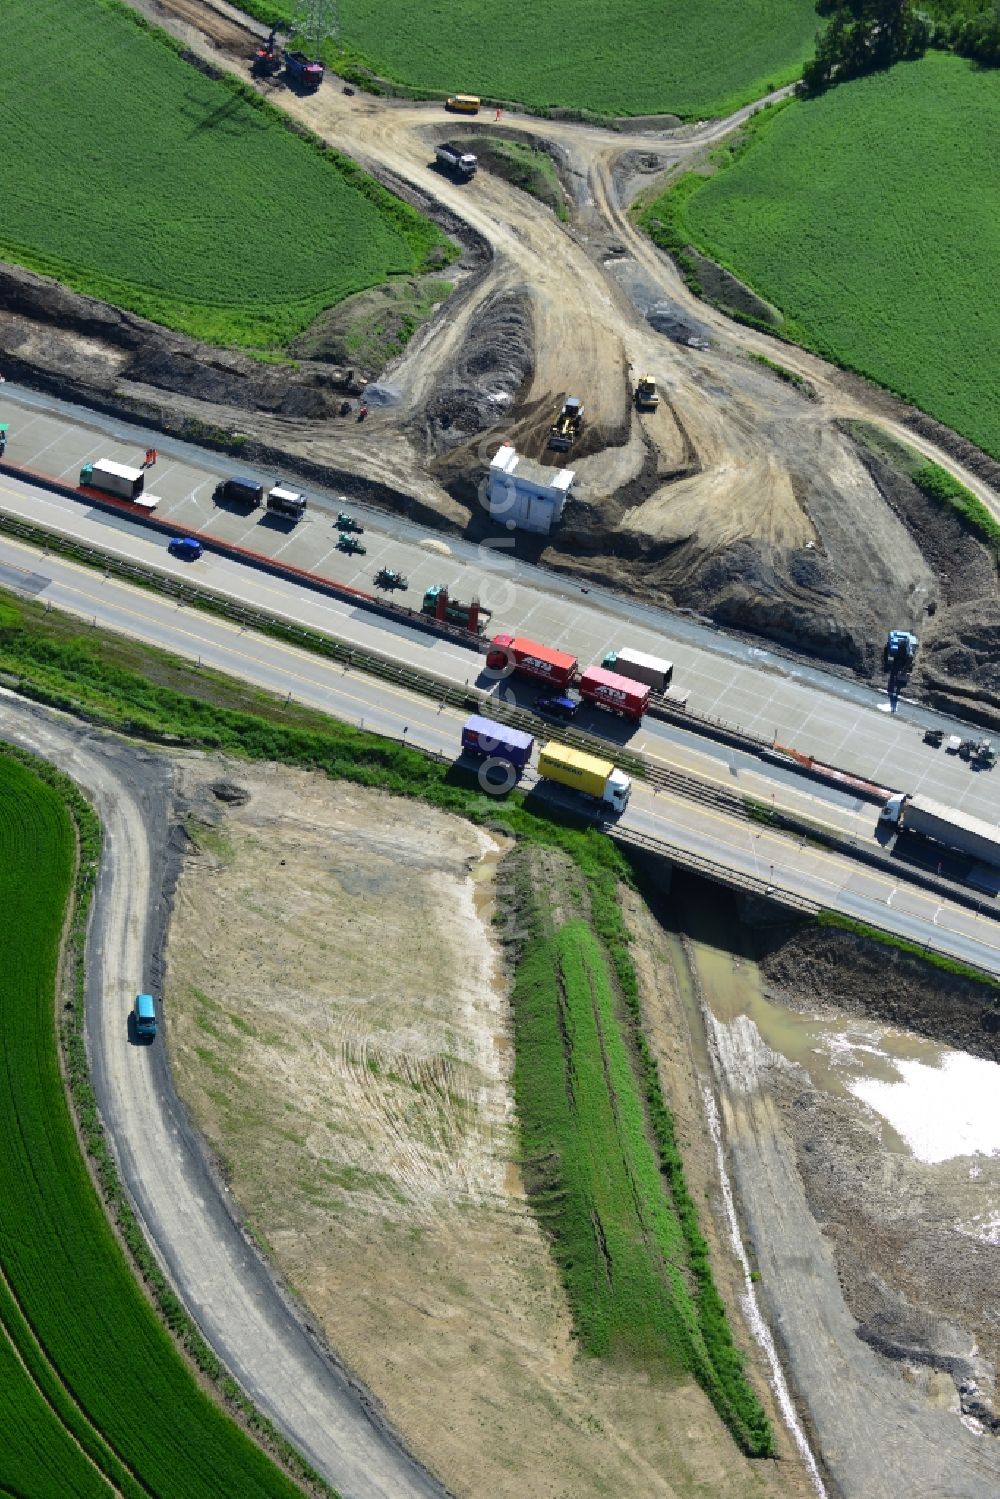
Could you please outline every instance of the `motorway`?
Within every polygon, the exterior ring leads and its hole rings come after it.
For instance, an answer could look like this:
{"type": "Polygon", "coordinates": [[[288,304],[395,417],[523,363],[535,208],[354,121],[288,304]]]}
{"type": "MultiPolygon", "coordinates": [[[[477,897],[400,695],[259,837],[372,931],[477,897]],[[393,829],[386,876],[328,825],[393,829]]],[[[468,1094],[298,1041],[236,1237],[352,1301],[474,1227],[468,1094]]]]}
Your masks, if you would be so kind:
{"type": "MultiPolygon", "coordinates": [[[[884,691],[804,665],[690,619],[591,588],[515,559],[500,548],[432,536],[403,520],[356,505],[348,507],[365,523],[366,557],[349,557],[337,551],[333,514],[345,502],[310,489],[311,508],[304,522],[290,531],[265,517],[217,508],[210,495],[223,469],[218,457],[8,386],[3,386],[2,414],[11,421],[8,459],[74,485],[81,463],[101,455],[137,463],[147,442],[157,441],[161,457],[146,486],[161,499],[158,516],[192,533],[226,541],[345,584],[370,590],[375,568],[389,565],[409,575],[411,603],[431,584],[445,581],[462,600],[477,595],[493,612],[491,630],[510,629],[572,652],[585,664],[626,643],[675,661],[675,683],[689,692],[692,709],[895,789],[924,793],[995,822],[1000,798],[991,776],[972,772],[965,763],[922,744],[922,728],[933,723],[950,731],[961,727],[912,703],[891,705],[884,691]]],[[[294,583],[255,573],[217,556],[204,556],[192,578],[278,613],[462,681],[479,669],[481,658],[320,596],[294,583]]],[[[80,502],[58,497],[1,474],[0,508],[165,570],[182,573],[186,564],[170,561],[157,534],[80,502]]],[[[659,727],[643,731],[655,741],[659,727]]],[[[253,475],[270,483],[276,475],[253,475]]],[[[613,738],[606,721],[600,731],[613,738]]]]}
{"type": "MultiPolygon", "coordinates": [[[[0,542],[0,582],[45,603],[241,679],[282,696],[450,758],[456,754],[463,715],[306,652],[142,590],[3,538],[0,542]]],[[[837,910],[991,971],[1000,972],[1000,924],[876,870],[684,797],[637,783],[621,828],[659,840],[693,858],[712,862],[776,892],[837,910]]],[[[847,830],[872,819],[872,812],[835,795],[785,789],[727,753],[722,777],[718,758],[708,770],[731,786],[750,790],[749,776],[758,776],[766,792],[809,804],[811,816],[847,830]]],[[[691,755],[707,753],[676,736],[666,744],[650,734],[641,744],[664,762],[692,767],[691,755]]],[[[438,670],[453,646],[421,636],[425,662],[438,670]]]]}

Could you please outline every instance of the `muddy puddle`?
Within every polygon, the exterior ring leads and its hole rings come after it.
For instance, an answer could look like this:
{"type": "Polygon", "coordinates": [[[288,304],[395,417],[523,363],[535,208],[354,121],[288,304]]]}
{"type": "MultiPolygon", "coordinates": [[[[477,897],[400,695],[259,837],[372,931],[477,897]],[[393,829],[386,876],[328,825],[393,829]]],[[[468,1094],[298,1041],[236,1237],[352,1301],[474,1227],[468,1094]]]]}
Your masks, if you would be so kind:
{"type": "Polygon", "coordinates": [[[947,1049],[939,1044],[913,1034],[890,1030],[869,1021],[844,1015],[829,1016],[792,1011],[767,999],[762,990],[759,970],[753,960],[716,947],[701,939],[688,941],[689,957],[705,1000],[716,1019],[725,1024],[744,1014],[751,1019],[768,1047],[804,1069],[815,1087],[842,1097],[853,1091],[851,1086],[860,1076],[890,1085],[900,1077],[897,1062],[912,1061],[933,1068],[941,1065],[947,1049]]]}
{"type": "Polygon", "coordinates": [[[749,934],[741,931],[731,906],[702,901],[694,890],[678,892],[678,930],[669,935],[671,967],[687,1013],[698,1065],[710,1073],[701,1003],[721,1025],[747,1016],[768,1048],[804,1070],[816,1090],[879,1114],[883,1147],[894,1152],[906,1152],[929,1164],[963,1156],[1000,1155],[1000,1065],[973,1057],[944,1044],[843,1010],[831,1014],[794,1010],[765,996],[759,968],[750,953],[749,934]]]}

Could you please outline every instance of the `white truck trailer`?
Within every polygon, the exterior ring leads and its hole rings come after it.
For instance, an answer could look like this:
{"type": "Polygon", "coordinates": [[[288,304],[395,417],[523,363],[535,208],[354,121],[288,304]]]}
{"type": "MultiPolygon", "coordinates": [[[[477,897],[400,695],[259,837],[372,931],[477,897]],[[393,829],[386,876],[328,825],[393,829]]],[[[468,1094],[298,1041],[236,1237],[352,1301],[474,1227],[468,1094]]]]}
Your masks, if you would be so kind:
{"type": "Polygon", "coordinates": [[[663,695],[671,681],[673,669],[672,662],[626,647],[609,653],[603,660],[602,665],[608,670],[646,684],[656,693],[663,695]]]}
{"type": "Polygon", "coordinates": [[[283,484],[277,484],[268,491],[266,499],[266,509],[269,513],[297,521],[303,517],[307,507],[307,500],[305,495],[283,484]]]}
{"type": "Polygon", "coordinates": [[[894,824],[901,830],[922,835],[948,850],[962,854],[979,862],[1000,867],[1000,826],[983,820],[920,795],[895,795],[886,802],[880,814],[880,820],[894,824]]]}
{"type": "Polygon", "coordinates": [[[101,491],[119,498],[141,503],[145,478],[145,471],[108,460],[102,459],[85,465],[80,469],[79,486],[101,491]]]}
{"type": "Polygon", "coordinates": [[[448,143],[444,143],[436,147],[436,160],[439,165],[459,179],[465,181],[469,180],[476,172],[478,164],[477,158],[473,153],[463,152],[458,148],[448,143]]]}

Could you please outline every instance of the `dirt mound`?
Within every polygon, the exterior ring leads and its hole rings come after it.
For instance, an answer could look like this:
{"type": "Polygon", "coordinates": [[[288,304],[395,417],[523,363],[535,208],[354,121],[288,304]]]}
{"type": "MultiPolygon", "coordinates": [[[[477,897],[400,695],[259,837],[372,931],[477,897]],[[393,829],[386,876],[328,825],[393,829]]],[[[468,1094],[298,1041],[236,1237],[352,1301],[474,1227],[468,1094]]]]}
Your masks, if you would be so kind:
{"type": "Polygon", "coordinates": [[[1000,600],[994,599],[976,599],[950,611],[922,641],[915,680],[923,697],[932,704],[996,731],[1000,731],[1000,600]]]}
{"type": "Polygon", "coordinates": [[[929,616],[920,631],[921,649],[908,690],[941,709],[993,728],[1000,728],[1000,586],[995,555],[954,512],[936,503],[876,452],[858,448],[861,457],[884,497],[906,526],[934,574],[940,589],[940,602],[929,600],[929,616]]]}
{"type": "Polygon", "coordinates": [[[763,323],[777,327],[784,322],[782,315],[730,272],[690,246],[685,246],[684,254],[691,263],[698,282],[701,296],[724,311],[751,318],[763,323]]]}
{"type": "Polygon", "coordinates": [[[524,291],[516,290],[487,297],[473,316],[455,358],[429,398],[423,414],[422,429],[431,458],[450,457],[445,471],[454,471],[478,460],[468,450],[485,433],[502,433],[533,371],[533,328],[529,301],[524,291]]]}
{"type": "MultiPolygon", "coordinates": [[[[742,1457],[694,1381],[662,1378],[642,1365],[580,1356],[557,1265],[523,1192],[514,1112],[512,1024],[492,916],[497,850],[483,831],[426,805],[276,766],[232,764],[191,756],[178,763],[179,792],[200,856],[185,859],[170,929],[166,985],[171,1063],[178,1088],[219,1159],[238,1208],[319,1329],[417,1455],[463,1499],[597,1499],[618,1492],[667,1499],[707,1492],[733,1499],[806,1499],[793,1463],[752,1464],[742,1457]],[[236,774],[253,799],[246,805],[219,805],[214,788],[236,774]]],[[[650,1005],[662,1010],[657,956],[645,959],[650,1005]]],[[[701,1149],[706,1192],[715,1185],[713,1157],[701,1149]]],[[[697,1105],[697,1083],[688,1079],[689,1110],[697,1105]]]]}
{"type": "Polygon", "coordinates": [[[845,930],[809,926],[769,937],[759,935],[759,962],[768,992],[793,1009],[823,1010],[828,1005],[857,1012],[991,1060],[1000,1061],[1000,993],[988,985],[939,970],[917,957],[845,930]]]}
{"type": "Polygon", "coordinates": [[[0,305],[8,315],[0,323],[0,353],[6,369],[31,381],[47,375],[87,391],[112,392],[125,381],[244,411],[261,410],[289,416],[314,418],[332,415],[350,384],[350,371],[324,363],[269,366],[238,352],[218,349],[69,289],[59,283],[17,267],[0,265],[0,305]]]}

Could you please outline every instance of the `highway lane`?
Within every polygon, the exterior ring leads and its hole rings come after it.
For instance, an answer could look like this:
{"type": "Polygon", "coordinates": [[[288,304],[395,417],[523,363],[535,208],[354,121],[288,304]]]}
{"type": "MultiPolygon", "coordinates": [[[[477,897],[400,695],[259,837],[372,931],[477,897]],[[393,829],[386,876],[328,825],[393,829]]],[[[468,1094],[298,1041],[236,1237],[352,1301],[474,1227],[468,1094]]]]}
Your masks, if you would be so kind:
{"type": "MultiPolygon", "coordinates": [[[[610,734],[609,754],[614,754],[616,742],[629,744],[666,768],[688,771],[730,791],[743,791],[858,838],[871,839],[876,820],[873,808],[848,794],[807,781],[793,770],[764,764],[751,755],[722,746],[684,729],[651,720],[636,732],[599,711],[591,714],[595,732],[610,734]]],[[[383,622],[369,613],[297,588],[287,602],[278,582],[221,558],[205,557],[206,569],[195,573],[201,584],[231,596],[238,585],[244,585],[243,599],[271,608],[291,622],[326,631],[353,644],[381,650],[459,684],[476,681],[469,664],[481,665],[482,657],[445,640],[383,622]]],[[[47,601],[91,619],[102,609],[110,626],[128,635],[131,610],[142,609],[151,641],[167,644],[178,630],[195,656],[235,675],[240,667],[239,628],[215,632],[200,611],[186,609],[181,623],[175,602],[144,593],[141,605],[130,590],[128,612],[122,617],[107,579],[92,570],[70,565],[62,576],[73,581],[71,586],[54,581],[44,594],[47,601]]],[[[353,720],[368,714],[366,726],[388,731],[375,685],[355,675],[351,686],[341,683],[330,700],[330,711],[353,720]]],[[[35,554],[22,543],[0,536],[0,566],[7,560],[7,584],[29,593],[45,584],[42,573],[31,574],[35,554]]],[[[135,539],[135,555],[145,564],[172,576],[187,576],[188,566],[169,557],[160,542],[141,532],[135,539]]],[[[304,675],[313,688],[329,683],[328,667],[305,655],[293,676],[304,675]]],[[[276,665],[267,682],[271,691],[286,692],[285,665],[276,665]]],[[[510,691],[507,683],[484,683],[496,693],[510,691]]],[[[55,559],[45,558],[44,567],[51,568],[55,559]]],[[[413,714],[422,712],[416,699],[413,714]]]]}
{"type": "MultiPolygon", "coordinates": [[[[1000,812],[1000,791],[988,775],[972,773],[964,763],[922,744],[922,726],[932,721],[953,726],[916,705],[901,703],[893,714],[884,692],[788,659],[679,615],[666,613],[595,588],[584,593],[578,583],[515,559],[501,544],[477,547],[450,536],[446,544],[403,519],[350,506],[366,523],[367,556],[354,559],[336,551],[332,514],[343,501],[310,488],[312,507],[304,522],[290,532],[270,525],[266,518],[215,508],[210,493],[221,470],[218,457],[159,438],[161,457],[146,486],[162,498],[158,514],[178,525],[271,555],[284,563],[323,573],[347,584],[369,588],[374,570],[383,563],[408,573],[411,602],[431,583],[446,581],[465,599],[477,593],[494,611],[492,627],[514,629],[571,651],[586,662],[626,642],[674,660],[676,682],[690,691],[692,708],[898,789],[924,792],[994,822],[1000,812]]],[[[220,558],[207,556],[197,566],[197,577],[260,606],[379,648],[461,680],[482,659],[325,599],[288,580],[267,577],[220,558]]],[[[15,401],[8,457],[74,482],[81,461],[101,454],[135,462],[142,430],[77,411],[5,385],[3,402],[15,401]]],[[[162,541],[123,517],[109,516],[77,500],[61,499],[4,475],[0,479],[0,507],[158,566],[185,567],[165,561],[162,541]]]]}
{"type": "MultiPolygon", "coordinates": [[[[463,714],[287,645],[56,558],[42,558],[30,549],[0,538],[0,562],[9,583],[23,567],[24,588],[40,600],[245,681],[372,730],[454,758],[463,714]]],[[[1000,923],[848,859],[676,795],[637,783],[621,825],[738,872],[743,876],[875,924],[951,956],[1000,972],[1000,923]]],[[[832,804],[826,798],[811,799],[815,816],[832,804]]],[[[838,815],[850,827],[851,808],[840,805],[838,815]]]]}

